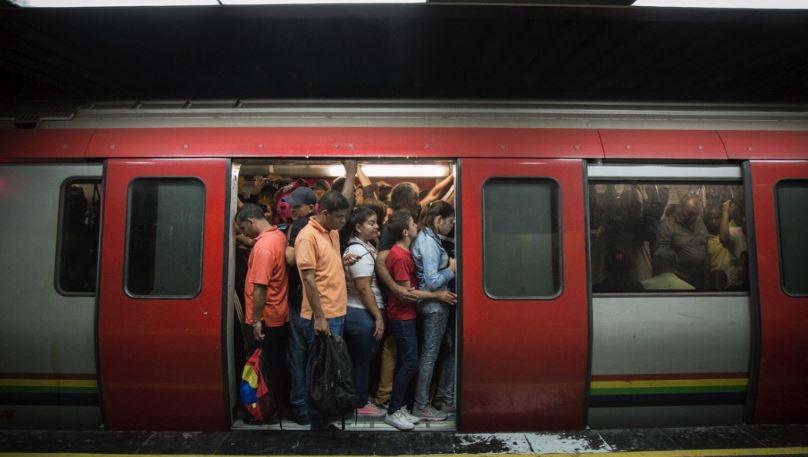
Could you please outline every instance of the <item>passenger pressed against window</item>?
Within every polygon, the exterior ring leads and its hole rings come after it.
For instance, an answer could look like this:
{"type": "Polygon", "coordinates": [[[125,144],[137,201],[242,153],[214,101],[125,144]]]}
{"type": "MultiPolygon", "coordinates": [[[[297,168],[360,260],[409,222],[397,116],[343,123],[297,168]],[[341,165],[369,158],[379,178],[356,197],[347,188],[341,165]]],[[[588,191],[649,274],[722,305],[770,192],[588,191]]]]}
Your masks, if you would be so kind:
{"type": "Polygon", "coordinates": [[[125,285],[128,293],[137,296],[167,296],[190,297],[196,295],[201,287],[202,250],[204,223],[205,191],[202,183],[193,179],[148,179],[133,180],[129,190],[129,210],[127,226],[127,265],[125,285]]]}
{"type": "Polygon", "coordinates": [[[514,179],[498,178],[487,181],[483,189],[484,280],[486,293],[493,298],[520,298],[553,297],[561,291],[561,270],[558,192],[556,183],[546,179],[514,179]]]}
{"type": "Polygon", "coordinates": [[[808,295],[808,252],[808,211],[808,181],[784,181],[778,185],[776,190],[780,253],[781,257],[783,284],[784,291],[793,295],[808,295]]]}
{"type": "Polygon", "coordinates": [[[100,206],[100,179],[70,179],[65,182],[62,189],[58,261],[57,266],[57,284],[60,292],[70,294],[91,294],[95,292],[96,283],[100,206]]]}
{"type": "Polygon", "coordinates": [[[748,261],[745,210],[742,187],[735,184],[640,183],[633,182],[593,184],[589,187],[590,211],[591,265],[593,292],[617,293],[659,291],[748,291],[748,261]]]}

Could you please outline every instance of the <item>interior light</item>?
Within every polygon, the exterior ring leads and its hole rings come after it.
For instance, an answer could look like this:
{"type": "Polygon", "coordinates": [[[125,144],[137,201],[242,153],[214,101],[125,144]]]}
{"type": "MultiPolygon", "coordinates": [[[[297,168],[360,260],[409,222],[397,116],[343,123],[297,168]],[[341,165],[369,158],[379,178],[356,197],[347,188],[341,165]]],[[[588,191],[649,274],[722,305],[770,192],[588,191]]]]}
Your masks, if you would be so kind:
{"type": "Polygon", "coordinates": [[[759,0],[636,0],[632,6],[663,7],[679,7],[702,8],[735,8],[758,9],[808,9],[808,0],[769,0],[765,1],[759,0]]]}
{"type": "Polygon", "coordinates": [[[222,5],[261,5],[284,4],[389,4],[412,3],[427,3],[427,0],[221,0],[222,5]]]}
{"type": "MultiPolygon", "coordinates": [[[[450,168],[446,165],[415,165],[393,164],[386,164],[384,165],[361,165],[362,171],[369,177],[374,177],[378,178],[387,177],[422,177],[427,178],[431,177],[435,178],[444,177],[450,174],[450,168]]],[[[328,175],[335,177],[344,176],[345,171],[342,165],[333,165],[328,167],[328,175]]]]}

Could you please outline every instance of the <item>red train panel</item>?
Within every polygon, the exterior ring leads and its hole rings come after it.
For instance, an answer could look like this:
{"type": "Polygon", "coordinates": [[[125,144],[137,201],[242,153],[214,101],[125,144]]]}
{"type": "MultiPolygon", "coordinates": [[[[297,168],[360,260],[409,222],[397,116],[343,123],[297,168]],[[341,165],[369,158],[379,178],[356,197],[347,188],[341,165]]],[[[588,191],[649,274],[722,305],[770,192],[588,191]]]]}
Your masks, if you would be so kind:
{"type": "Polygon", "coordinates": [[[607,159],[664,159],[668,160],[685,159],[706,159],[725,160],[727,156],[721,139],[715,131],[703,130],[636,130],[630,129],[618,130],[599,130],[603,143],[604,154],[607,159]]]}
{"type": "Polygon", "coordinates": [[[111,160],[107,163],[99,302],[98,338],[105,424],[108,429],[147,430],[220,430],[227,427],[223,373],[222,334],[222,304],[227,162],[223,159],[186,159],[182,160],[111,160]],[[133,180],[142,177],[192,177],[204,182],[204,230],[201,289],[193,298],[133,298],[124,291],[128,191],[133,180]]]}
{"type": "Polygon", "coordinates": [[[808,132],[800,131],[720,131],[719,134],[726,147],[729,159],[808,159],[808,132]]]}
{"type": "Polygon", "coordinates": [[[597,131],[579,129],[443,128],[168,128],[164,129],[110,129],[98,130],[88,150],[89,156],[110,157],[141,157],[156,154],[167,157],[201,157],[238,155],[246,157],[327,155],[332,156],[372,156],[377,155],[426,158],[439,157],[488,157],[495,155],[522,157],[602,157],[597,131]]]}
{"type": "Polygon", "coordinates": [[[584,424],[585,394],[588,341],[588,321],[582,160],[564,160],[468,159],[461,162],[462,185],[462,334],[461,409],[460,426],[464,430],[508,431],[582,428],[584,424]],[[483,269],[482,189],[486,180],[495,177],[545,177],[558,181],[561,196],[562,258],[563,284],[560,296],[548,299],[491,299],[484,290],[483,269]]]}
{"type": "Polygon", "coordinates": [[[761,338],[761,350],[754,423],[808,423],[808,348],[808,341],[805,337],[808,326],[808,296],[790,296],[783,291],[775,191],[779,181],[789,179],[808,179],[808,161],[786,161],[768,162],[752,161],[752,181],[754,188],[753,196],[760,304],[761,338]]]}

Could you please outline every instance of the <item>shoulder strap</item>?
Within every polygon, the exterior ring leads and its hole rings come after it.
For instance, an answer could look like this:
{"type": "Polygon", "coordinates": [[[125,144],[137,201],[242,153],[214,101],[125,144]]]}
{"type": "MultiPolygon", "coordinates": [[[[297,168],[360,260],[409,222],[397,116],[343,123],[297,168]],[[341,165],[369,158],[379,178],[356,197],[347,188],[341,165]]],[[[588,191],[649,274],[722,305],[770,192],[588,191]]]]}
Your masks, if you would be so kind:
{"type": "Polygon", "coordinates": [[[366,250],[367,254],[370,254],[371,256],[374,260],[375,262],[375,257],[373,254],[363,243],[355,241],[354,241],[347,243],[345,252],[343,252],[343,256],[349,247],[353,245],[358,245],[362,246],[362,248],[366,250]]]}
{"type": "MultiPolygon", "coordinates": [[[[370,250],[363,243],[355,241],[351,241],[353,242],[349,242],[346,246],[346,250],[342,253],[344,257],[345,253],[350,246],[355,245],[359,245],[363,247],[363,249],[365,249],[367,254],[370,255],[373,260],[375,265],[376,258],[370,250]]],[[[375,270],[375,266],[374,264],[374,270],[373,268],[372,277],[374,281],[376,276],[375,270]]]]}

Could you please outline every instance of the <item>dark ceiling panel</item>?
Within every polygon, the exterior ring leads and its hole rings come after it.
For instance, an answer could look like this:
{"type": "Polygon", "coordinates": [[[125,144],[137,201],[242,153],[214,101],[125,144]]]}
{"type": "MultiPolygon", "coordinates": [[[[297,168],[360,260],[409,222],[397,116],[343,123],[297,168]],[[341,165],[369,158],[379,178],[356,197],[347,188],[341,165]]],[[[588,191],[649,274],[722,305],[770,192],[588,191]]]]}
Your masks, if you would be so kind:
{"type": "Polygon", "coordinates": [[[628,7],[558,7],[437,5],[356,6],[271,6],[80,9],[0,8],[0,101],[21,103],[30,100],[258,98],[412,98],[612,101],[683,101],[769,103],[808,103],[808,11],[691,10],[628,7]]]}

